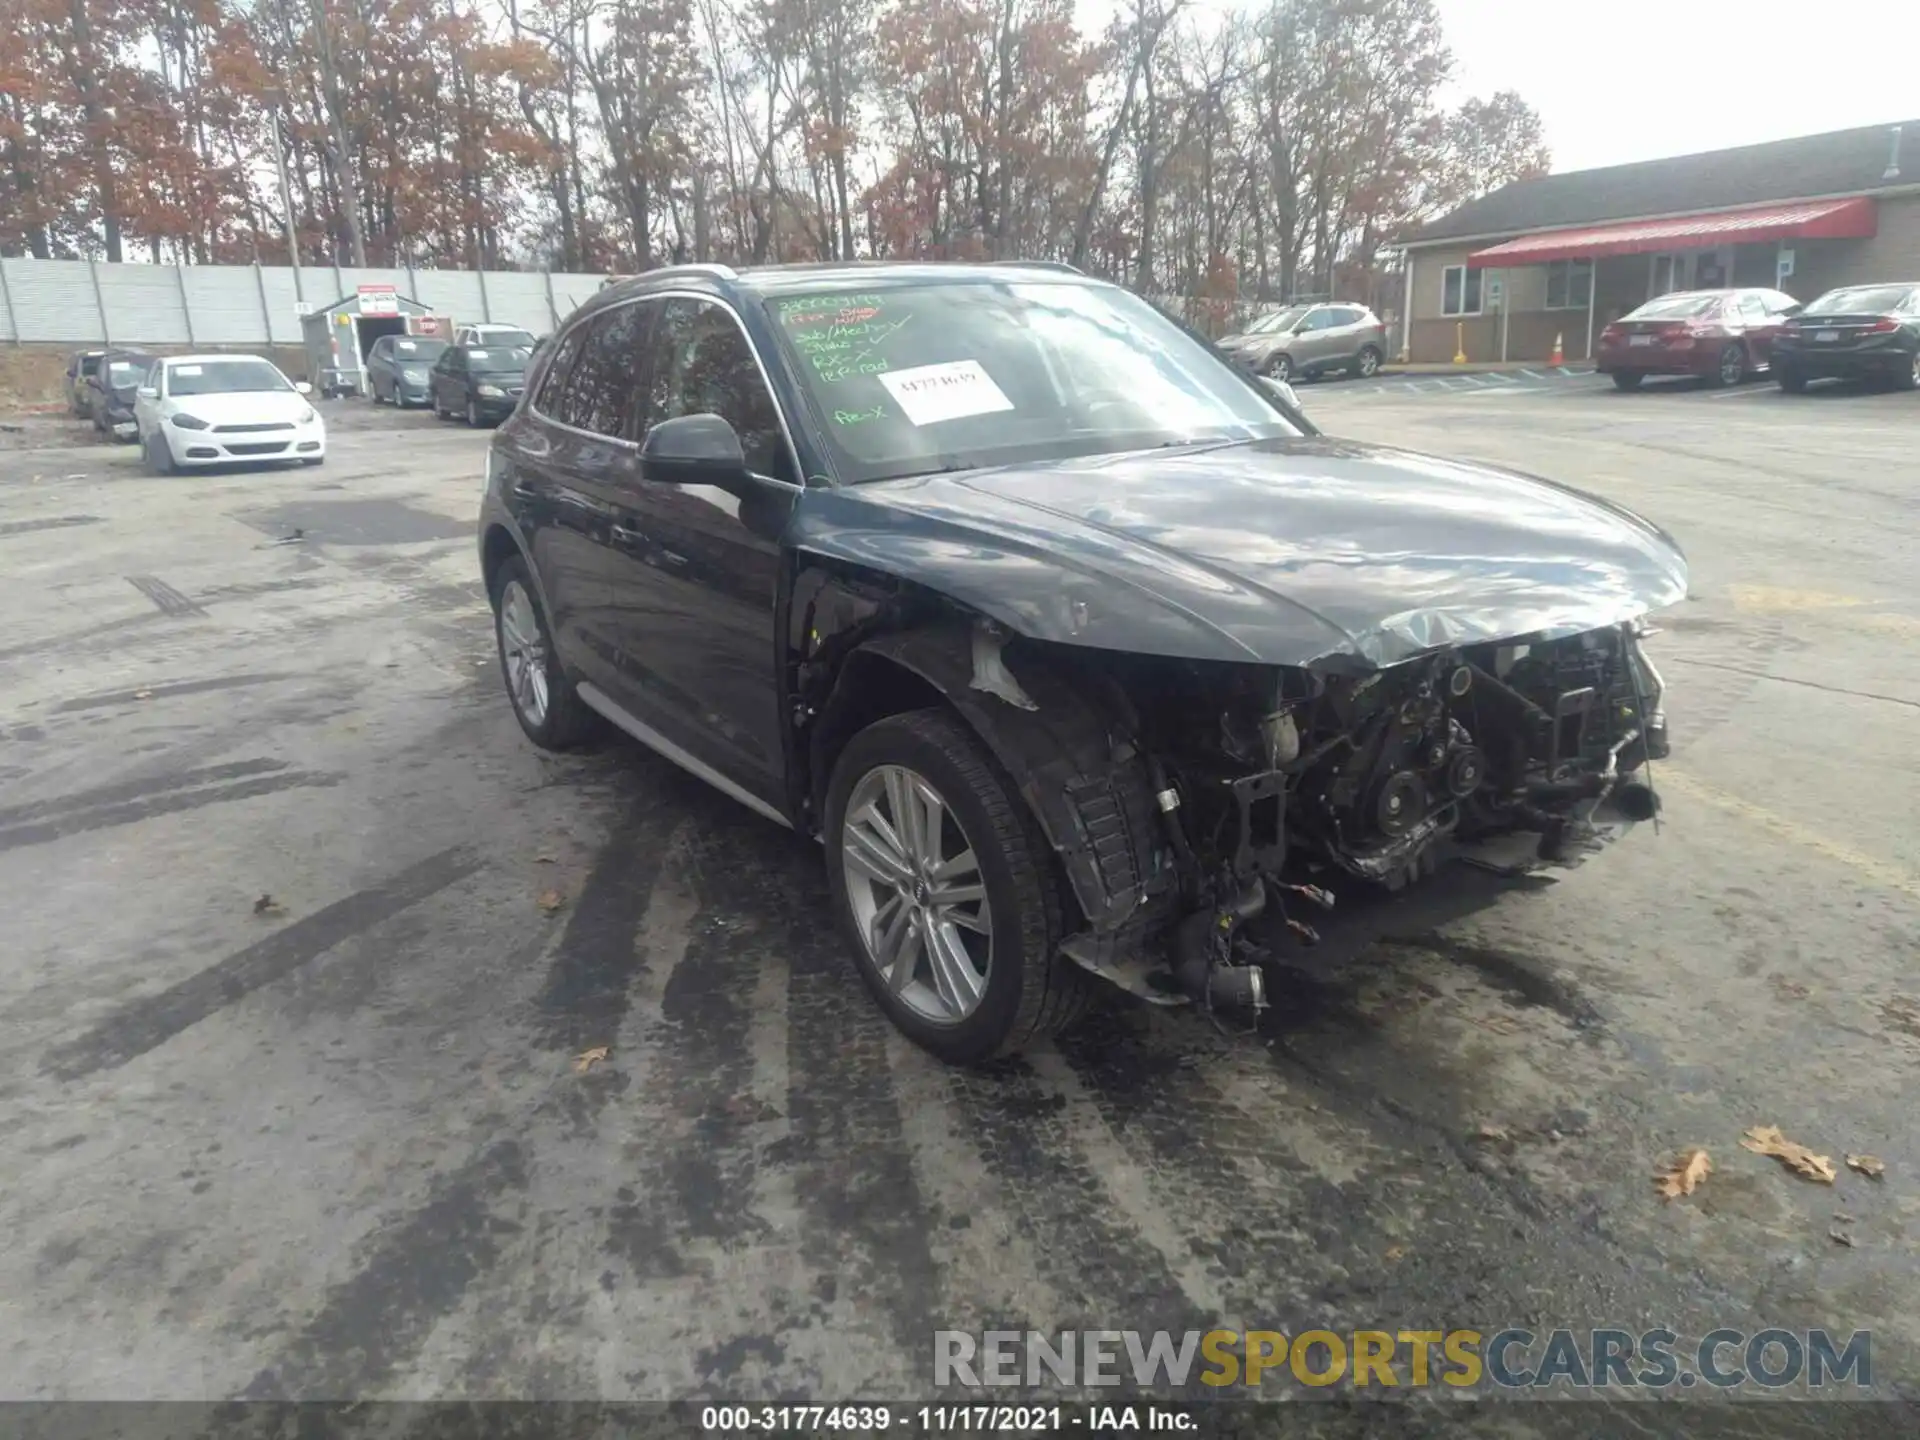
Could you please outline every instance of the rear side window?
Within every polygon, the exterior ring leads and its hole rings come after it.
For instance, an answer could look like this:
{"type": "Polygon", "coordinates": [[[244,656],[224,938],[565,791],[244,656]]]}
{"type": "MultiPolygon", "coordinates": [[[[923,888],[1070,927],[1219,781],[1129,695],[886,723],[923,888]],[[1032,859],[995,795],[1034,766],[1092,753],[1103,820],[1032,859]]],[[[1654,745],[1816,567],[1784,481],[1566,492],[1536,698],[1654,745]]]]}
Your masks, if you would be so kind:
{"type": "Polygon", "coordinates": [[[553,420],[580,430],[620,438],[631,438],[638,369],[646,321],[641,305],[630,303],[605,311],[569,334],[552,364],[552,378],[542,389],[539,408],[553,420]]]}
{"type": "Polygon", "coordinates": [[[1758,294],[1747,294],[1740,297],[1738,308],[1740,315],[1748,321],[1763,322],[1770,318],[1765,302],[1758,294]]]}

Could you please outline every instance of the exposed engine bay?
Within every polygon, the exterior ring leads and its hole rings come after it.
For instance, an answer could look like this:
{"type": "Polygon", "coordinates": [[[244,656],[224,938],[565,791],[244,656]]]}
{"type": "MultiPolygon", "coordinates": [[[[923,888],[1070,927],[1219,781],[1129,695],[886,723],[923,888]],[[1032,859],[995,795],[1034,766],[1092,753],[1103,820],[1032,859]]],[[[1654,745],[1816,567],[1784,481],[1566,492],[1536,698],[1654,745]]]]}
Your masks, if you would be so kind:
{"type": "Polygon", "coordinates": [[[1668,753],[1662,680],[1642,650],[1636,623],[1563,637],[1439,651],[1400,665],[1356,676],[1114,655],[1076,657],[1101,676],[1148,768],[1171,853],[1183,915],[1176,928],[1172,970],[1181,993],[1212,1003],[1260,1004],[1258,971],[1230,961],[1232,933],[1278,898],[1288,928],[1311,943],[1313,927],[1283,912],[1290,896],[1330,908],[1333,896],[1310,877],[1328,869],[1394,889],[1429,873],[1449,851],[1470,858],[1483,842],[1526,837],[1500,869],[1576,864],[1623,823],[1653,818],[1659,799],[1639,772],[1668,753]]]}
{"type": "Polygon", "coordinates": [[[1668,754],[1663,681],[1640,645],[1646,629],[1638,620],[1548,639],[1539,635],[1433,650],[1383,669],[1336,662],[1325,669],[1158,656],[1029,640],[931,597],[859,590],[817,574],[801,584],[795,611],[797,723],[816,746],[815,777],[839,737],[862,724],[891,676],[911,671],[972,724],[1015,781],[1057,854],[1086,924],[1061,946],[1079,965],[1148,1000],[1226,1009],[1262,1007],[1264,982],[1242,927],[1262,915],[1306,944],[1319,937],[1302,915],[1335,903],[1331,885],[1344,879],[1398,890],[1455,856],[1509,872],[1576,864],[1611,837],[1659,811],[1647,766],[1668,754]]]}

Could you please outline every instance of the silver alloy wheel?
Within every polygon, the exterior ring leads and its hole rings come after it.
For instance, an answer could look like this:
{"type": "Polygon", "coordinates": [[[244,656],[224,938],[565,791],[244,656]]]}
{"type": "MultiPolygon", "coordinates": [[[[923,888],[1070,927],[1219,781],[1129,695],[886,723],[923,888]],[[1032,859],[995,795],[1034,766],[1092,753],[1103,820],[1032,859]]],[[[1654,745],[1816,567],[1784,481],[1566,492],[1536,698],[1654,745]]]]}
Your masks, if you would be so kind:
{"type": "Polygon", "coordinates": [[[867,772],[853,788],[845,809],[840,840],[848,902],[869,958],[893,993],[915,1013],[937,1024],[957,1024],[972,1014],[984,998],[992,959],[991,912],[979,863],[957,816],[926,778],[902,765],[881,765],[867,772]]]}
{"type": "Polygon", "coordinates": [[[1290,381],[1292,369],[1291,357],[1283,352],[1276,354],[1269,359],[1265,372],[1271,378],[1284,382],[1290,381]]]}
{"type": "Polygon", "coordinates": [[[1738,384],[1744,376],[1746,366],[1743,352],[1736,346],[1728,346],[1722,353],[1720,365],[1720,378],[1722,383],[1729,386],[1738,384]]]}
{"type": "Polygon", "coordinates": [[[510,580],[503,590],[500,605],[499,640],[509,691],[514,705],[529,726],[536,729],[545,722],[549,701],[546,642],[530,594],[519,580],[510,580]]]}
{"type": "Polygon", "coordinates": [[[1361,353],[1359,360],[1360,375],[1364,378],[1370,378],[1376,373],[1379,367],[1379,357],[1377,352],[1370,348],[1365,348],[1361,353]]]}

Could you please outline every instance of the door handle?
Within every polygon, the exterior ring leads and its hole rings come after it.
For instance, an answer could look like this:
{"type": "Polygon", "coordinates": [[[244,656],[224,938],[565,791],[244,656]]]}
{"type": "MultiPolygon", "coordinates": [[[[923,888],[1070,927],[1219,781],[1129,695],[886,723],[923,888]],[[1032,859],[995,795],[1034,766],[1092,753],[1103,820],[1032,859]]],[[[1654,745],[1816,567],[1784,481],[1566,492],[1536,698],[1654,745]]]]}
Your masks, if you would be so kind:
{"type": "Polygon", "coordinates": [[[611,527],[611,534],[617,540],[624,542],[644,542],[648,538],[644,532],[624,526],[616,522],[611,527]]]}

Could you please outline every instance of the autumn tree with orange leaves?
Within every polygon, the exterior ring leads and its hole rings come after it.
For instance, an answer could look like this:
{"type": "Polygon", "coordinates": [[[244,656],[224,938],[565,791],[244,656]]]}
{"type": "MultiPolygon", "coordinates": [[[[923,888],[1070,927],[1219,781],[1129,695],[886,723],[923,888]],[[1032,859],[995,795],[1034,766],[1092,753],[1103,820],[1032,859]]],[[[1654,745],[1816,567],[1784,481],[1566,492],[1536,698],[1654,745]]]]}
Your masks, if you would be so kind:
{"type": "Polygon", "coordinates": [[[750,262],[878,257],[1063,259],[1155,295],[1188,297],[1209,316],[1243,298],[1365,292],[1382,251],[1407,225],[1548,165],[1538,115],[1516,94],[1443,104],[1452,65],[1433,0],[1271,0],[1223,19],[1174,0],[1125,0],[1099,35],[1080,32],[1069,0],[622,0],[11,0],[0,59],[0,254],[183,262],[307,263],[630,271],[679,260],[750,262]]]}

